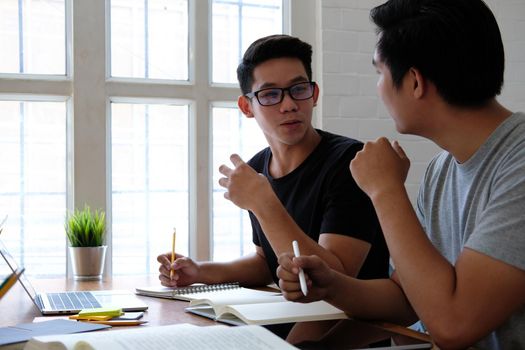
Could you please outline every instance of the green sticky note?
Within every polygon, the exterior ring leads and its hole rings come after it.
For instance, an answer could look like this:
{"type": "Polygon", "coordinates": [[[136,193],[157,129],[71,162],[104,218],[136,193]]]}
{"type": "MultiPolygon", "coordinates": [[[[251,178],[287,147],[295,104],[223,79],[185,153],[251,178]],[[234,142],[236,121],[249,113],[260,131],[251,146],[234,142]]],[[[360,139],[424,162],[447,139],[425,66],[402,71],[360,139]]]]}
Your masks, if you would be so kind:
{"type": "Polygon", "coordinates": [[[78,315],[81,316],[110,316],[114,317],[121,316],[123,313],[122,309],[109,308],[105,307],[107,308],[98,308],[84,309],[80,311],[78,315]]]}

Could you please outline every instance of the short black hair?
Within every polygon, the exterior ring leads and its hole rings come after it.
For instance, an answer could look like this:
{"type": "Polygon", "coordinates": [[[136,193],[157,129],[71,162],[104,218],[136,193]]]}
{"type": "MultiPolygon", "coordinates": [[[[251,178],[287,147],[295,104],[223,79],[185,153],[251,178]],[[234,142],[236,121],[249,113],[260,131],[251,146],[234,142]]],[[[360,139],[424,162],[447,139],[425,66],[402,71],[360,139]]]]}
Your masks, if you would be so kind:
{"type": "Polygon", "coordinates": [[[370,15],[377,28],[379,39],[377,45],[378,55],[391,72],[394,85],[399,88],[405,75],[410,68],[417,68],[428,79],[434,83],[439,93],[448,104],[465,107],[475,107],[483,105],[489,100],[500,94],[504,78],[504,50],[500,31],[494,15],[482,0],[390,0],[385,3],[372,9],[370,15]]]}
{"type": "Polygon", "coordinates": [[[251,92],[253,81],[253,70],[260,64],[271,59],[287,57],[300,59],[305,69],[308,79],[312,81],[312,70],[311,66],[312,56],[312,49],[311,45],[295,37],[287,35],[280,34],[263,37],[253,42],[246,51],[237,69],[237,77],[243,94],[251,92]]]}

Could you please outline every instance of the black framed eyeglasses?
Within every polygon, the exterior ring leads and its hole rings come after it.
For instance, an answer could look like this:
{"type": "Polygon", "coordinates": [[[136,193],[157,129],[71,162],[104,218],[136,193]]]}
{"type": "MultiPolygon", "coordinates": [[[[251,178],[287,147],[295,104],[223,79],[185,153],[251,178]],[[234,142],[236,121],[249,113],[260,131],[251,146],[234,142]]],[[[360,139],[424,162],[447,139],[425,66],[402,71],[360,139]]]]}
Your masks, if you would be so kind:
{"type": "Polygon", "coordinates": [[[251,99],[254,97],[258,100],[259,104],[263,106],[270,106],[278,104],[282,102],[284,97],[287,90],[290,97],[294,100],[306,100],[312,98],[315,88],[316,83],[312,81],[313,82],[303,82],[295,84],[285,88],[267,88],[245,94],[245,96],[251,99]]]}

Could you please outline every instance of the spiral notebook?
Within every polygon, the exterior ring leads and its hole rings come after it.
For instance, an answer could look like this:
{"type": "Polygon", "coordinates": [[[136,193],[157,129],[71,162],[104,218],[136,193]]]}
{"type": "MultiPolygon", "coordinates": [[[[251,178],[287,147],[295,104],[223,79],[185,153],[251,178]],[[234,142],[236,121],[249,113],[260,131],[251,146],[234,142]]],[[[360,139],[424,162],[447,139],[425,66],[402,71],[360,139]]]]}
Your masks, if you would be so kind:
{"type": "Polygon", "coordinates": [[[227,292],[233,290],[242,290],[246,289],[242,287],[237,283],[221,283],[219,284],[194,284],[189,286],[174,288],[159,286],[152,286],[136,288],[136,294],[146,296],[170,299],[174,299],[186,301],[190,301],[196,299],[200,299],[204,293],[216,293],[227,292]]]}

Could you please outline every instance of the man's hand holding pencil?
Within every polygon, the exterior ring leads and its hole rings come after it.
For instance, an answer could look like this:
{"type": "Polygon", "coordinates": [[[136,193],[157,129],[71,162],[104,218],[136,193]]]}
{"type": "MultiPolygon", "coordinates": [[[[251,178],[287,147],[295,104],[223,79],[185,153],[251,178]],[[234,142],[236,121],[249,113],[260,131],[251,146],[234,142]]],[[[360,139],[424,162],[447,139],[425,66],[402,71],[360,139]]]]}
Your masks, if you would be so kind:
{"type": "Polygon", "coordinates": [[[176,253],[175,247],[176,237],[176,232],[174,228],[172,243],[172,250],[169,252],[158,256],[156,260],[160,263],[159,272],[159,279],[163,286],[172,287],[184,286],[199,282],[202,282],[199,275],[200,273],[199,264],[195,262],[191,259],[182,255],[176,253]]]}

